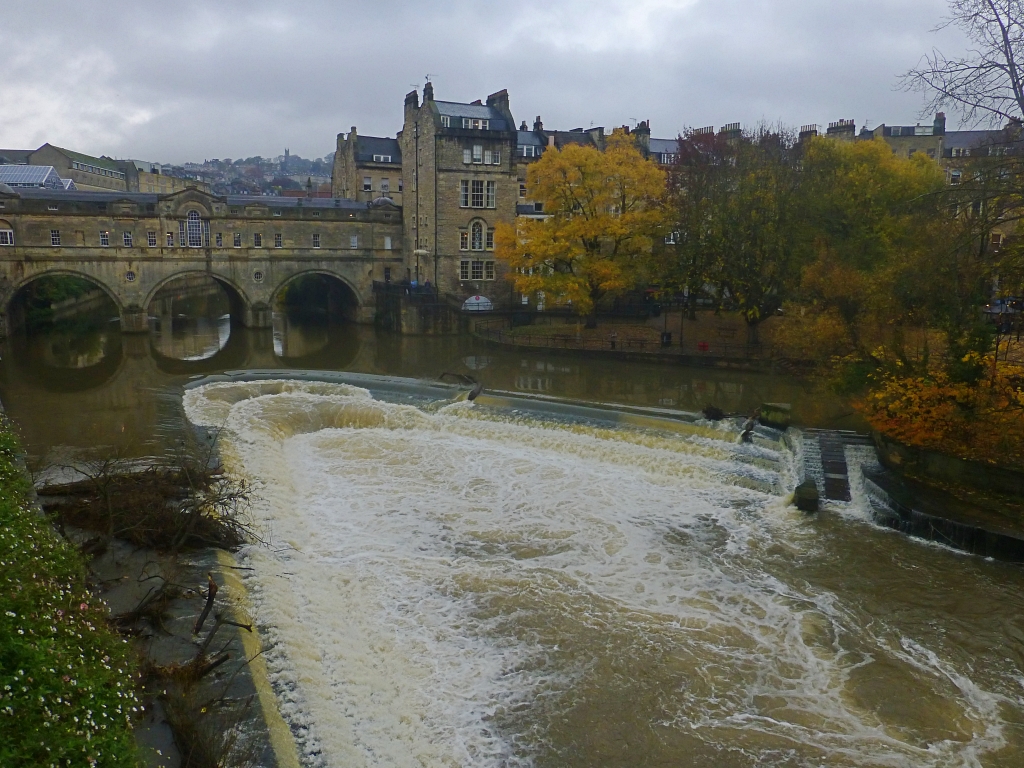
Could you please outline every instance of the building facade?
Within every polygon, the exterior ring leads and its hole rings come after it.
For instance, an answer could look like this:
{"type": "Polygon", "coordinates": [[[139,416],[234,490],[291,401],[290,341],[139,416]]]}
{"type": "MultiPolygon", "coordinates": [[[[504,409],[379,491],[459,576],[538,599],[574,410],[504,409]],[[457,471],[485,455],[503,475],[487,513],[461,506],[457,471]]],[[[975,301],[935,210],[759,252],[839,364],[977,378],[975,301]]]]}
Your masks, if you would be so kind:
{"type": "Polygon", "coordinates": [[[47,143],[28,155],[28,165],[53,166],[62,178],[73,180],[79,191],[128,191],[125,173],[114,160],[107,158],[98,158],[51,145],[47,143]]]}
{"type": "Polygon", "coordinates": [[[381,197],[390,198],[397,205],[402,205],[404,181],[402,173],[402,153],[397,139],[367,136],[359,136],[354,125],[349,134],[338,134],[331,184],[333,197],[369,202],[381,197]]]}

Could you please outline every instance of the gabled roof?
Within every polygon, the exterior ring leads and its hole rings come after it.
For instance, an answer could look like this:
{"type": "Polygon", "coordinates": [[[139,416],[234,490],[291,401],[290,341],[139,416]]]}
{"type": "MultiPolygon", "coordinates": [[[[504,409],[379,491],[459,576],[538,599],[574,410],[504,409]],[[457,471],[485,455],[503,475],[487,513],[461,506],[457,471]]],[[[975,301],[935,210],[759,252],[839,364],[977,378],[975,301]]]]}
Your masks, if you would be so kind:
{"type": "Polygon", "coordinates": [[[481,104],[468,104],[440,101],[434,101],[440,115],[461,118],[485,119],[490,121],[490,130],[509,130],[505,117],[500,111],[493,107],[481,104]]]}
{"type": "Polygon", "coordinates": [[[402,162],[401,150],[397,139],[358,135],[356,139],[356,162],[373,162],[374,155],[391,157],[391,163],[398,164],[402,162]]]}
{"type": "Polygon", "coordinates": [[[115,161],[103,158],[99,158],[63,148],[48,144],[44,144],[40,149],[48,146],[62,153],[71,159],[77,162],[89,164],[98,167],[117,172],[122,172],[115,161]]]}

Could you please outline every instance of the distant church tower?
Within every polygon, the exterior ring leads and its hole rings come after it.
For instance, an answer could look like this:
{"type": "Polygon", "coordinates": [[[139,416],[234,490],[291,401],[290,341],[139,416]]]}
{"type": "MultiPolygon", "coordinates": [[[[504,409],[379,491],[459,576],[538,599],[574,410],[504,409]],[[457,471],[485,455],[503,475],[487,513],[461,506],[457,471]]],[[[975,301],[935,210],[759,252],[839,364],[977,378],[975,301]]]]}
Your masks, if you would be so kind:
{"type": "Polygon", "coordinates": [[[288,168],[290,156],[290,150],[286,147],[284,154],[284,160],[282,164],[282,173],[286,172],[288,168]]]}

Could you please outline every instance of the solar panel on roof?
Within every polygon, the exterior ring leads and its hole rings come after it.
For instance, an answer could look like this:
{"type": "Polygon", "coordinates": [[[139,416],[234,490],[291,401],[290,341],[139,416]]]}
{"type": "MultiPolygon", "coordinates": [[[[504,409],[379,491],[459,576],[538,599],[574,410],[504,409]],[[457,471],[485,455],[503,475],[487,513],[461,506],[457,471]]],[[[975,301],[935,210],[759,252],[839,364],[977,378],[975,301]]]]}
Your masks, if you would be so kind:
{"type": "Polygon", "coordinates": [[[61,179],[52,166],[8,165],[0,165],[0,182],[12,187],[33,187],[62,188],[61,179]]]}

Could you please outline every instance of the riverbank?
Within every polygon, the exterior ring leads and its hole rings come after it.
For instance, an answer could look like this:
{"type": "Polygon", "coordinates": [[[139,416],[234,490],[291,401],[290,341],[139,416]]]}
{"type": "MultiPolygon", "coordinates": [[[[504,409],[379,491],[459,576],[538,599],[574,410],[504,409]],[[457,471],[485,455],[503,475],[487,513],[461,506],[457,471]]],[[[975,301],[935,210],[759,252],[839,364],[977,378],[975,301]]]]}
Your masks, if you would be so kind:
{"type": "Polygon", "coordinates": [[[474,324],[473,336],[486,343],[522,352],[535,350],[550,354],[605,359],[628,362],[644,362],[698,368],[715,368],[764,372],[776,370],[788,362],[774,357],[772,348],[768,345],[739,343],[712,337],[710,342],[697,332],[691,339],[673,341],[671,332],[659,331],[648,325],[618,322],[605,322],[597,328],[585,329],[562,323],[512,327],[507,320],[486,320],[474,324]]]}
{"type": "Polygon", "coordinates": [[[0,425],[0,653],[0,764],[7,766],[66,764],[135,768],[137,755],[132,722],[140,716],[140,703],[135,693],[138,671],[128,644],[107,627],[105,607],[89,592],[86,561],[72,545],[60,537],[40,514],[19,459],[20,446],[6,419],[0,425]]]}
{"type": "Polygon", "coordinates": [[[190,766],[297,768],[294,744],[279,715],[262,660],[262,647],[253,626],[247,593],[236,573],[242,569],[229,551],[263,540],[245,515],[253,495],[247,485],[224,478],[216,465],[215,441],[200,440],[179,448],[176,458],[125,461],[106,451],[43,471],[37,491],[42,507],[66,539],[87,557],[87,578],[95,598],[107,607],[102,620],[129,641],[137,662],[137,695],[145,705],[134,726],[141,762],[148,768],[178,768],[190,766]]]}

